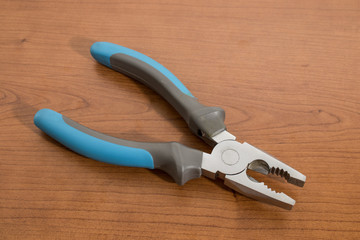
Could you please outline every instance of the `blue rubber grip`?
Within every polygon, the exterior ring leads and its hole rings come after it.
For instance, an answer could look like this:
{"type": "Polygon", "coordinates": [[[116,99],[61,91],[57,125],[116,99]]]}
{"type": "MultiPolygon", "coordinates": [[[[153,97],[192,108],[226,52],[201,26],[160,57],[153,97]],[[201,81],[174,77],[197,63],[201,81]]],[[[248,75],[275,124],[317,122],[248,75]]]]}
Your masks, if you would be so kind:
{"type": "Polygon", "coordinates": [[[97,42],[92,45],[90,50],[91,54],[96,60],[102,64],[112,68],[110,61],[110,57],[115,54],[121,53],[122,54],[128,55],[137,59],[149,65],[154,68],[161,73],[175,85],[180,91],[189,96],[194,97],[191,93],[182,83],[178,78],[163,66],[159,63],[149,57],[134,50],[118,45],[112,43],[104,42],[97,42]]]}
{"type": "Polygon", "coordinates": [[[105,141],[89,135],[67,124],[64,120],[61,114],[49,109],[40,109],[34,117],[34,124],[48,135],[70,149],[80,154],[98,161],[124,166],[135,167],[140,167],[154,169],[154,163],[152,155],[147,150],[131,147],[123,146],[105,141]]]}

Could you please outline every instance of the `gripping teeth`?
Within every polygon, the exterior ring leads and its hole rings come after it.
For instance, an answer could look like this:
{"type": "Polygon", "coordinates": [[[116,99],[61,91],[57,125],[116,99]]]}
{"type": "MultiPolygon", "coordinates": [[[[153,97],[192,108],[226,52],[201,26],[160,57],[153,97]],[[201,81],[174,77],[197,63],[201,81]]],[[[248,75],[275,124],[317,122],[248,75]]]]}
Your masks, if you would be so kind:
{"type": "Polygon", "coordinates": [[[268,174],[271,173],[284,178],[288,181],[286,182],[302,187],[304,185],[306,178],[304,175],[282,162],[270,155],[251,145],[247,143],[244,143],[244,146],[246,146],[246,154],[248,158],[249,163],[248,168],[264,174],[268,174]]]}
{"type": "Polygon", "coordinates": [[[283,169],[273,167],[270,169],[270,173],[274,175],[276,174],[276,175],[284,178],[288,181],[290,178],[290,174],[288,172],[283,170],[283,169]]]}
{"type": "Polygon", "coordinates": [[[264,202],[271,204],[290,210],[293,206],[295,204],[295,200],[285,194],[281,192],[277,192],[273,190],[266,185],[262,182],[255,182],[251,180],[247,177],[246,173],[242,173],[235,175],[226,175],[224,183],[229,187],[242,194],[248,197],[264,202]]]}
{"type": "MultiPolygon", "coordinates": [[[[305,182],[306,178],[304,175],[290,167],[285,164],[281,162],[280,161],[281,165],[285,165],[285,166],[288,170],[289,171],[285,171],[284,168],[275,167],[271,167],[269,171],[271,174],[279,176],[285,179],[287,182],[300,187],[303,187],[305,182]]],[[[279,162],[278,165],[280,165],[279,162]]]]}
{"type": "Polygon", "coordinates": [[[268,188],[268,184],[267,186],[264,182],[259,183],[265,186],[264,187],[270,190],[271,192],[279,194],[280,193],[275,191],[277,190],[272,190],[269,186],[268,188]]]}
{"type": "MultiPolygon", "coordinates": [[[[249,163],[246,168],[266,175],[271,173],[272,174],[283,177],[287,182],[301,187],[304,185],[306,178],[304,175],[282,162],[268,154],[247,143],[242,143],[241,155],[243,161],[249,163]]],[[[262,182],[260,183],[248,177],[246,171],[231,175],[229,174],[225,175],[225,185],[246,196],[290,210],[295,203],[295,200],[283,193],[274,191],[262,182]]]]}

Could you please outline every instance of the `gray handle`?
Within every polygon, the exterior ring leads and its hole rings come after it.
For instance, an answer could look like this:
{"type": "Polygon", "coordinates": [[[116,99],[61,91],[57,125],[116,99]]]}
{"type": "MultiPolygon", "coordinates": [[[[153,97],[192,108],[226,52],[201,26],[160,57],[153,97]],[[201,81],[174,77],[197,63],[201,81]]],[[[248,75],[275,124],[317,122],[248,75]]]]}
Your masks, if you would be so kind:
{"type": "Polygon", "coordinates": [[[201,176],[202,152],[185,146],[176,142],[162,143],[149,143],[129,141],[109,136],[90,129],[50,109],[43,109],[38,111],[34,118],[34,124],[47,134],[68,148],[80,154],[93,159],[104,162],[123,166],[142,167],[153,169],[153,168],[162,170],[169,174],[180,186],[190,180],[201,176]]]}
{"type": "Polygon", "coordinates": [[[97,61],[117,71],[137,80],[152,89],[164,98],[176,109],[186,122],[191,130],[198,136],[211,145],[217,144],[212,137],[227,129],[224,124],[225,114],[224,109],[217,107],[208,107],[201,104],[173,74],[160,64],[148,57],[138,52],[115,44],[103,42],[96,42],[91,48],[91,54],[97,61]]]}

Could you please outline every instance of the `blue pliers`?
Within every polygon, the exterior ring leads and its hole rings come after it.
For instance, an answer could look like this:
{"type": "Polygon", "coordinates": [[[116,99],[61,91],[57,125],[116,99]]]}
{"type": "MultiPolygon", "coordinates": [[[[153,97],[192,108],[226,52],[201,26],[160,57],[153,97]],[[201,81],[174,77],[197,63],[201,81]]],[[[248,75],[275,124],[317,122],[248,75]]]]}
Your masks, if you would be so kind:
{"type": "Polygon", "coordinates": [[[227,131],[224,123],[225,113],[223,109],[218,107],[209,107],[201,104],[179,80],[166,68],[152,59],[136,51],[114,44],[106,42],[95,42],[91,48],[91,54],[99,63],[137,80],[149,87],[159,94],[173,106],[184,119],[193,133],[214,147],[211,154],[205,153],[185,146],[177,142],[157,143],[149,143],[130,141],[109,136],[90,129],[50,109],[42,109],[37,112],[34,118],[35,125],[47,134],[68,148],[84,156],[107,163],[132,167],[141,167],[151,169],[161,169],[167,173],[181,186],[191,179],[198,178],[202,175],[212,179],[220,178],[224,180],[224,184],[234,190],[246,196],[287,209],[291,209],[295,203],[295,200],[283,193],[279,193],[268,188],[263,182],[259,182],[247,175],[247,168],[265,174],[275,174],[281,176],[288,182],[301,187],[305,184],[306,176],[268,154],[247,143],[242,143],[235,141],[235,137],[227,131]]]}

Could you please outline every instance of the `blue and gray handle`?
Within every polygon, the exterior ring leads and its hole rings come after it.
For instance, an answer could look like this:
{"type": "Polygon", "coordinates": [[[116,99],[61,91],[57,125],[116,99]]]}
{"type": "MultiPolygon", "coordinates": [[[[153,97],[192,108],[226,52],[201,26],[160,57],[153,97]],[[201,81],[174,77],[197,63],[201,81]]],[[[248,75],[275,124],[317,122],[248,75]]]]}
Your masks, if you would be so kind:
{"type": "MultiPolygon", "coordinates": [[[[201,177],[202,152],[184,146],[176,142],[164,143],[144,143],[124,140],[105,135],[87,128],[60,114],[49,109],[42,109],[34,117],[35,125],[47,134],[68,148],[84,156],[100,161],[117,165],[160,169],[172,176],[177,183],[181,185],[191,179],[201,177]]],[[[170,72],[160,64],[148,57],[135,51],[115,44],[103,42],[96,42],[91,48],[91,54],[97,61],[111,68],[135,79],[148,86],[163,97],[177,110],[187,123],[193,132],[211,145],[215,144],[211,137],[225,130],[224,120],[225,114],[223,109],[216,107],[208,107],[199,103],[182,83],[170,72]]]]}
{"type": "Polygon", "coordinates": [[[149,87],[166,99],[179,113],[187,123],[192,132],[201,138],[211,146],[217,143],[211,138],[226,129],[224,124],[225,114],[224,110],[218,107],[208,107],[201,104],[198,101],[190,92],[172,73],[159,63],[148,57],[136,51],[114,44],[106,42],[95,42],[91,48],[91,54],[97,61],[106,66],[137,80],[149,87]]]}
{"type": "Polygon", "coordinates": [[[183,185],[187,181],[201,176],[202,152],[185,146],[175,142],[163,143],[147,143],[123,140],[100,133],[90,129],[50,109],[41,109],[36,114],[34,118],[34,124],[48,135],[65,146],[81,155],[100,161],[117,165],[133,167],[141,167],[151,169],[160,169],[168,173],[179,185],[183,185]]]}

